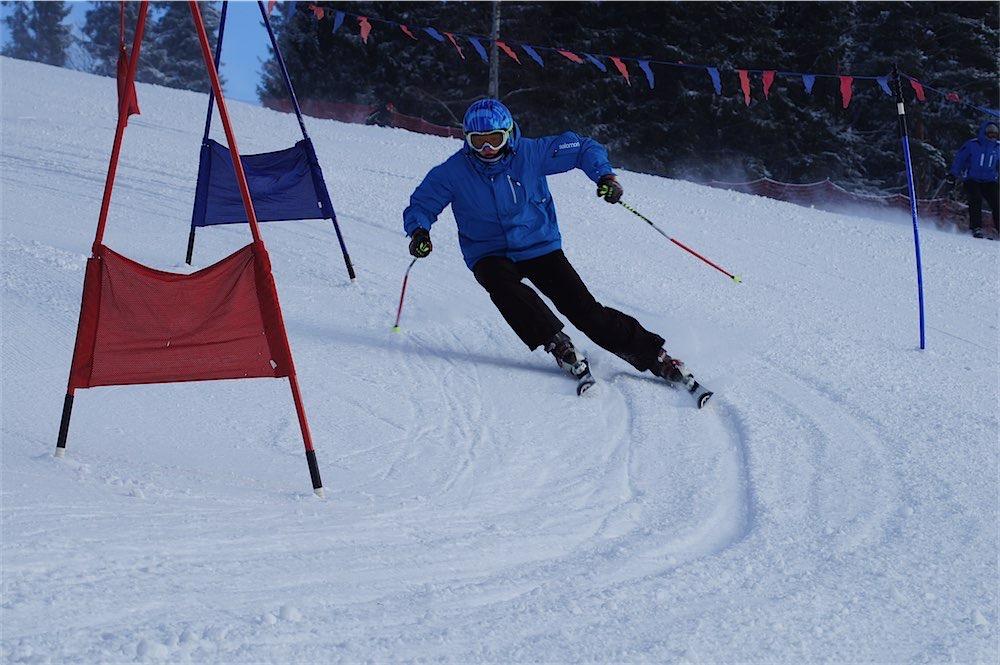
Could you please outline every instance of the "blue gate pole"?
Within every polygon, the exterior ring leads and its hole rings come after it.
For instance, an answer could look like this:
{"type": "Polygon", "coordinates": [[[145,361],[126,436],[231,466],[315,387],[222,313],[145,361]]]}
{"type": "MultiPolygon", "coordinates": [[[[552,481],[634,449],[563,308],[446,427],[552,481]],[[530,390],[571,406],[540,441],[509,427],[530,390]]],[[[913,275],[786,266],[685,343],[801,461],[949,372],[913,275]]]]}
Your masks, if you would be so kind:
{"type": "Polygon", "coordinates": [[[920,349],[925,349],[925,320],[923,282],[918,220],[917,202],[915,190],[911,156],[905,112],[905,107],[900,84],[900,75],[897,67],[894,63],[893,70],[894,91],[896,99],[900,133],[906,170],[914,239],[918,292],[920,349]]]}
{"type": "Polygon", "coordinates": [[[301,109],[270,21],[263,0],[258,0],[259,9],[273,49],[274,55],[278,63],[304,139],[308,145],[308,154],[311,162],[310,166],[312,171],[317,193],[321,193],[324,213],[330,215],[351,282],[355,282],[356,274],[351,260],[338,222],[329,198],[328,190],[322,176],[311,140],[307,133],[301,109]]]}
{"type": "MultiPolygon", "coordinates": [[[[205,165],[204,153],[209,149],[206,144],[209,136],[213,111],[214,93],[210,85],[208,107],[201,151],[202,155],[200,162],[201,166],[205,165]]],[[[224,0],[222,6],[215,55],[215,65],[218,72],[228,7],[228,0],[224,0]]],[[[195,221],[196,217],[193,213],[186,255],[186,264],[191,266],[192,262],[196,231],[195,221]]],[[[196,195],[195,204],[195,210],[198,206],[198,199],[196,195]]]]}

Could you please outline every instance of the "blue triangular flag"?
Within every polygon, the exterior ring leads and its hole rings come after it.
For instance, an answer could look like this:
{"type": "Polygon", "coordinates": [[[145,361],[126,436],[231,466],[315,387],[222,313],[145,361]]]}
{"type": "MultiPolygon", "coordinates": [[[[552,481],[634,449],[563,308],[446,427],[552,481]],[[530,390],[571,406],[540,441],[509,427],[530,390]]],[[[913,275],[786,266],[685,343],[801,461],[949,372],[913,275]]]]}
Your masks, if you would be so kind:
{"type": "Polygon", "coordinates": [[[480,42],[474,37],[468,37],[468,39],[472,44],[477,52],[485,63],[489,62],[487,54],[484,48],[480,42]]]}
{"type": "Polygon", "coordinates": [[[334,18],[333,25],[331,32],[335,33],[342,24],[344,20],[344,13],[340,11],[336,11],[334,18]]]}
{"type": "Polygon", "coordinates": [[[713,82],[714,87],[716,94],[721,94],[722,89],[721,85],[721,81],[718,69],[714,67],[707,67],[708,74],[709,74],[713,82]]]}
{"type": "Polygon", "coordinates": [[[584,55],[588,61],[595,65],[602,73],[606,73],[607,69],[603,62],[591,55],[585,52],[584,55]]]}
{"type": "Polygon", "coordinates": [[[649,85],[650,89],[654,89],[654,76],[650,66],[649,61],[645,60],[637,60],[638,64],[645,74],[649,85]]]}
{"type": "Polygon", "coordinates": [[[803,74],[802,78],[806,93],[811,95],[813,87],[815,82],[816,76],[811,74],[803,74]]]}
{"type": "Polygon", "coordinates": [[[882,77],[877,77],[877,81],[882,90],[888,95],[891,96],[893,94],[889,86],[887,76],[880,76],[882,77]]]}
{"type": "Polygon", "coordinates": [[[444,42],[445,38],[433,27],[424,28],[425,32],[431,36],[431,37],[439,42],[444,42]]]}
{"type": "Polygon", "coordinates": [[[544,67],[544,64],[542,59],[535,49],[528,45],[522,43],[521,47],[539,66],[544,67]]]}

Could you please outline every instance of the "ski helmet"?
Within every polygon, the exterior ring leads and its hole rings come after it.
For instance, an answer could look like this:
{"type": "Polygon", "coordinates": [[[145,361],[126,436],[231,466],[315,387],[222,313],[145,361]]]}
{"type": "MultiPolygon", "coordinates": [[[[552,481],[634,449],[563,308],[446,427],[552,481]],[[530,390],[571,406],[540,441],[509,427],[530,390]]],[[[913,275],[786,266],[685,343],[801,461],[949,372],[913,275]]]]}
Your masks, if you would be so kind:
{"type": "Polygon", "coordinates": [[[511,114],[505,105],[498,100],[487,98],[474,102],[466,111],[463,122],[464,133],[476,132],[476,133],[496,131],[501,130],[508,131],[512,130],[514,122],[511,114]]]}

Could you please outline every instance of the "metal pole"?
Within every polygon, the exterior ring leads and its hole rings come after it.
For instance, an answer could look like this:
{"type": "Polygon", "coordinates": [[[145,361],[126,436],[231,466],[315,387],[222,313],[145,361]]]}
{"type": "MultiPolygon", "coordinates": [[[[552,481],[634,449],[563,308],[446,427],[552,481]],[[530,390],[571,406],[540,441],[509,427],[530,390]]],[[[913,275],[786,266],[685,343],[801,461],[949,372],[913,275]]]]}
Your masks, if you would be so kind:
{"type": "MultiPolygon", "coordinates": [[[[119,159],[121,145],[128,116],[128,107],[131,96],[126,94],[119,99],[118,118],[115,137],[103,194],[97,229],[95,234],[94,249],[102,243],[119,159]]],[[[145,27],[148,8],[148,0],[143,0],[140,5],[138,18],[126,76],[128,81],[134,80],[140,49],[145,27]]]]}
{"type": "Polygon", "coordinates": [[[409,265],[404,275],[398,308],[395,323],[392,329],[393,332],[399,332],[400,330],[399,322],[400,322],[404,299],[407,286],[408,278],[410,271],[418,259],[414,258],[409,265]]]}
{"type": "Polygon", "coordinates": [[[893,64],[893,77],[897,107],[898,123],[903,150],[910,204],[913,231],[917,277],[919,317],[919,329],[920,349],[925,349],[925,319],[924,298],[917,204],[914,181],[904,102],[901,90],[900,75],[897,66],[893,64]]]}
{"type": "Polygon", "coordinates": [[[301,111],[298,101],[291,83],[287,68],[284,61],[271,25],[266,9],[262,0],[258,0],[258,5],[277,60],[280,67],[285,84],[293,104],[302,133],[304,138],[308,138],[301,111]]]}
{"type": "MultiPolygon", "coordinates": [[[[217,42],[215,53],[215,66],[217,71],[220,64],[222,44],[223,44],[224,32],[228,7],[228,0],[224,0],[222,5],[217,42]]],[[[204,134],[204,139],[208,139],[210,131],[213,110],[214,92],[210,87],[207,113],[204,134]]]]}
{"type": "Polygon", "coordinates": [[[492,14],[491,43],[489,55],[489,83],[488,96],[495,99],[499,99],[499,62],[497,42],[500,32],[500,2],[497,0],[492,0],[492,14]]]}
{"type": "Polygon", "coordinates": [[[685,251],[727,276],[736,283],[742,283],[742,278],[727,271],[718,265],[679,241],[670,236],[649,219],[628,204],[623,201],[619,201],[618,203],[644,221],[661,235],[685,251]]]}
{"type": "MultiPolygon", "coordinates": [[[[217,72],[214,63],[197,0],[187,0],[195,24],[201,46],[202,53],[218,103],[218,108],[225,131],[245,210],[255,242],[266,259],[266,252],[264,248],[244,171],[217,72]]],[[[289,375],[290,385],[301,431],[314,492],[318,497],[323,497],[323,491],[310,432],[295,373],[294,364],[289,353],[290,370],[289,375]]],[[[287,332],[281,319],[279,310],[279,319],[278,326],[287,347],[287,332]]]]}

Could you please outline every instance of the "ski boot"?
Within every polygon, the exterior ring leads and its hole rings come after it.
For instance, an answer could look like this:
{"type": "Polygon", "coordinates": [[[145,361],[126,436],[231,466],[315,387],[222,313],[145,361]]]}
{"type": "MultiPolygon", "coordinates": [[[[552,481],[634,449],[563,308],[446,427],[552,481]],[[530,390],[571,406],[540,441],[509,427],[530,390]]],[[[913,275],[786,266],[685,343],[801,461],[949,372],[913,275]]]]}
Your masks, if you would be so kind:
{"type": "Polygon", "coordinates": [[[650,371],[655,375],[665,379],[672,388],[682,388],[692,395],[695,399],[699,409],[704,407],[714,394],[702,386],[698,382],[679,359],[673,358],[662,348],[657,357],[656,363],[650,371]]]}
{"type": "Polygon", "coordinates": [[[568,335],[560,331],[544,347],[545,351],[553,355],[559,367],[565,371],[577,381],[577,394],[581,395],[594,385],[596,381],[590,371],[588,361],[582,354],[578,353],[568,335]]]}

